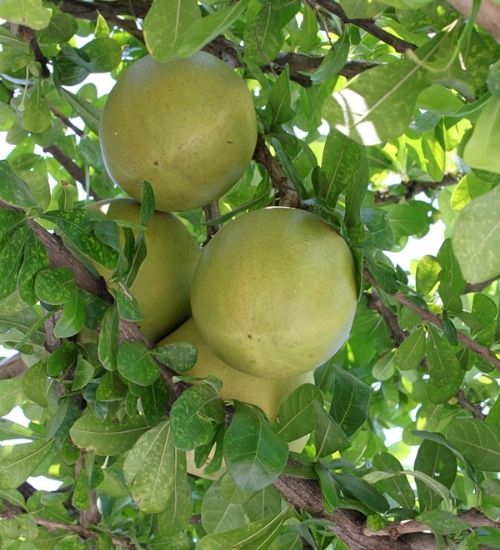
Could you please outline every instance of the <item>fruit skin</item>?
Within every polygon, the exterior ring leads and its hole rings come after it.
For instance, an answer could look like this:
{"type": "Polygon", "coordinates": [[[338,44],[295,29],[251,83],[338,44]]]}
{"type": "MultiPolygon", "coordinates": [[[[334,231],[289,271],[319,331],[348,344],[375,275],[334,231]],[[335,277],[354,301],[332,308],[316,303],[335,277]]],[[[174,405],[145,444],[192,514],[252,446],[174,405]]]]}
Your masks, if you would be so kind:
{"type": "MultiPolygon", "coordinates": [[[[280,406],[289,393],[299,386],[306,383],[314,383],[313,373],[309,372],[292,378],[276,380],[270,380],[251,376],[231,367],[218,358],[207,345],[200,334],[192,317],[184,323],[175,331],[160,341],[158,346],[171,343],[184,342],[190,343],[196,347],[198,352],[198,358],[195,366],[186,373],[190,376],[203,377],[213,375],[220,379],[223,383],[220,393],[221,398],[227,400],[239,400],[259,406],[266,414],[269,420],[273,421],[277,415],[280,406]]],[[[216,473],[208,475],[203,472],[205,465],[197,468],[194,461],[194,451],[188,451],[186,455],[187,461],[187,470],[190,474],[210,479],[219,479],[226,470],[224,463],[216,473]]],[[[290,450],[301,453],[310,435],[307,435],[289,443],[290,450]]],[[[209,456],[208,463],[213,456],[213,449],[209,456]]]]}
{"type": "Polygon", "coordinates": [[[347,244],[335,231],[318,217],[302,210],[282,207],[272,207],[248,213],[229,223],[212,239],[202,252],[193,280],[191,295],[193,316],[202,336],[218,356],[231,366],[252,375],[267,378],[287,378],[312,370],[329,359],[345,342],[351,328],[357,302],[357,293],[354,260],[347,244]]]}
{"type": "Polygon", "coordinates": [[[309,372],[291,378],[274,381],[249,375],[226,364],[213,353],[201,336],[192,317],[184,323],[175,331],[162,340],[158,345],[163,345],[176,342],[188,342],[195,346],[198,352],[198,359],[193,368],[188,371],[188,376],[203,377],[213,375],[220,379],[223,383],[220,395],[222,399],[229,400],[234,399],[259,406],[266,414],[270,421],[274,421],[282,401],[297,387],[306,383],[314,383],[313,373],[309,372]]]}
{"type": "MultiPolygon", "coordinates": [[[[138,325],[147,338],[154,342],[175,328],[190,316],[190,308],[189,297],[192,278],[200,253],[198,245],[182,222],[173,214],[155,211],[145,231],[147,254],[130,288],[132,294],[138,302],[145,317],[138,325]]],[[[131,199],[114,199],[96,203],[92,206],[92,210],[104,209],[109,205],[106,218],[140,224],[140,205],[131,199]]],[[[99,273],[107,279],[113,274],[98,264],[94,264],[99,273]]]]}
{"type": "Polygon", "coordinates": [[[119,184],[136,200],[141,201],[143,180],[149,181],[154,188],[157,209],[165,211],[188,210],[205,205],[224,194],[245,172],[255,149],[257,133],[256,117],[251,95],[244,81],[224,63],[210,54],[200,52],[191,57],[160,64],[148,55],[137,61],[124,72],[110,94],[102,114],[100,134],[102,153],[107,170],[114,181],[119,184]]]}

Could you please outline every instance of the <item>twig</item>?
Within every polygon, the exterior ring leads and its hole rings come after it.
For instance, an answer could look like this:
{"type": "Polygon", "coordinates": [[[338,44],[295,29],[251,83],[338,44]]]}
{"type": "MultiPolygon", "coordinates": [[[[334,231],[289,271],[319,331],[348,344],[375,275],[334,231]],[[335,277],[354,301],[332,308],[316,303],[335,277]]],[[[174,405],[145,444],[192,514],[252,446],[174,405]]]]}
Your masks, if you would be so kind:
{"type": "Polygon", "coordinates": [[[41,75],[44,79],[50,77],[50,72],[48,68],[49,60],[42,52],[37,41],[35,31],[28,27],[23,26],[19,26],[18,31],[19,36],[28,43],[34,55],[36,61],[40,63],[41,69],[41,75]]]}
{"type": "Polygon", "coordinates": [[[84,186],[86,182],[85,174],[84,170],[78,166],[75,162],[65,155],[61,149],[55,145],[43,148],[44,152],[50,153],[65,169],[75,180],[79,182],[84,186]]]}
{"type": "Polygon", "coordinates": [[[279,204],[282,206],[298,207],[301,203],[299,195],[284,173],[277,159],[273,157],[267,146],[263,137],[259,135],[254,155],[254,160],[263,165],[268,172],[271,179],[272,184],[277,190],[279,194],[279,204]]]}
{"type": "Polygon", "coordinates": [[[385,305],[376,293],[372,291],[372,294],[366,294],[368,307],[378,312],[384,320],[391,334],[391,338],[395,346],[398,347],[408,335],[407,331],[400,328],[396,315],[385,305]]]}
{"type": "Polygon", "coordinates": [[[83,137],[84,131],[77,126],[67,117],[53,105],[49,105],[50,111],[79,137],[83,137]]]}
{"type": "Polygon", "coordinates": [[[401,39],[394,35],[380,28],[373,19],[356,18],[352,19],[347,16],[340,4],[331,0],[308,0],[309,4],[320,6],[330,13],[336,16],[345,24],[352,24],[364,30],[377,38],[381,41],[393,47],[398,53],[404,53],[408,50],[416,50],[416,45],[401,39]]]}
{"type": "Polygon", "coordinates": [[[214,201],[203,208],[205,219],[207,223],[207,236],[206,243],[220,230],[220,225],[216,223],[212,223],[211,220],[214,220],[220,217],[220,212],[218,202],[214,201]]]}
{"type": "Polygon", "coordinates": [[[429,191],[439,189],[446,186],[455,185],[460,180],[460,174],[445,174],[442,180],[433,182],[420,182],[412,180],[404,182],[396,186],[390,186],[387,190],[375,192],[375,204],[391,204],[400,202],[403,198],[408,200],[422,192],[426,193],[429,191]],[[390,194],[391,188],[400,186],[404,187],[404,194],[400,196],[390,194]]]}
{"type": "Polygon", "coordinates": [[[489,286],[494,282],[498,280],[498,277],[496,277],[486,281],[478,283],[467,283],[463,292],[463,294],[480,292],[489,286]]]}
{"type": "Polygon", "coordinates": [[[482,420],[486,419],[486,415],[484,414],[479,406],[475,405],[468,400],[463,390],[459,390],[455,396],[455,397],[462,408],[469,411],[476,418],[482,420]]]}

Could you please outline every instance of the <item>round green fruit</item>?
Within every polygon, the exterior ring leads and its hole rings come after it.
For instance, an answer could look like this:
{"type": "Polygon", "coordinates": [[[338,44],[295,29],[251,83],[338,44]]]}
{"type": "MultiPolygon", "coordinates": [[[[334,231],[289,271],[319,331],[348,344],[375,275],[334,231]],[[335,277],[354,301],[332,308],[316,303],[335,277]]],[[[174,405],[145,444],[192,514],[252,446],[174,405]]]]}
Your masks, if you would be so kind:
{"type": "Polygon", "coordinates": [[[218,198],[242,177],[252,157],[256,143],[257,129],[255,112],[251,95],[244,81],[227,65],[210,54],[200,52],[189,58],[178,59],[165,63],[159,63],[149,56],[140,59],[126,70],[110,93],[102,115],[100,138],[104,161],[111,178],[139,202],[142,196],[142,181],[148,180],[154,188],[157,209],[165,211],[181,211],[203,206],[218,198]]]}
{"type": "MultiPolygon", "coordinates": [[[[189,298],[191,281],[200,253],[198,245],[182,222],[173,214],[155,211],[145,231],[147,254],[130,288],[130,292],[134,296],[142,310],[144,318],[138,325],[147,338],[154,342],[175,328],[190,316],[190,307],[189,298]]],[[[107,218],[136,224],[140,223],[140,205],[131,199],[114,199],[97,203],[91,209],[99,209],[106,213],[107,218]]],[[[96,263],[95,268],[108,280],[112,273],[96,263]]]]}
{"type": "Polygon", "coordinates": [[[357,305],[357,293],[354,260],[348,246],[335,230],[311,213],[292,208],[274,207],[248,213],[227,224],[209,243],[202,252],[193,280],[191,295],[193,316],[202,336],[218,356],[231,366],[252,375],[267,378],[288,378],[312,370],[326,361],[339,349],[348,337],[357,305]]]}
{"type": "Polygon", "coordinates": [[[283,401],[291,392],[299,386],[306,383],[314,383],[313,373],[309,372],[294,377],[278,380],[269,380],[253,376],[229,366],[216,356],[203,339],[198,330],[192,317],[175,331],[162,340],[158,345],[180,342],[187,342],[195,346],[198,352],[198,359],[193,368],[188,371],[189,376],[204,377],[211,375],[215,376],[221,380],[223,384],[220,394],[222,399],[243,401],[260,407],[265,413],[270,421],[274,420],[283,401]]]}

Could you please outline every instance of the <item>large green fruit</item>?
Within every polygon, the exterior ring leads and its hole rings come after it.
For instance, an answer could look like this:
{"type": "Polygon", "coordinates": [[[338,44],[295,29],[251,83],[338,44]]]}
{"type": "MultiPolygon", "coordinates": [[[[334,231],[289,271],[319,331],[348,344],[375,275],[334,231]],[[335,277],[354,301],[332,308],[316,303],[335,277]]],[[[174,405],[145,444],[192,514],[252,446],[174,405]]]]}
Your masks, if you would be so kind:
{"type": "MultiPolygon", "coordinates": [[[[188,342],[195,346],[198,352],[197,362],[187,374],[198,377],[217,376],[223,383],[220,393],[221,398],[227,400],[238,400],[259,406],[266,414],[270,421],[274,420],[281,404],[290,393],[299,386],[306,383],[314,383],[314,377],[312,372],[290,378],[277,380],[270,380],[252,376],[231,367],[218,358],[207,345],[201,336],[192,317],[182,325],[174,332],[162,340],[158,345],[181,342],[188,342]]],[[[187,471],[193,475],[214,479],[219,479],[226,470],[224,463],[216,474],[208,475],[204,474],[204,466],[199,468],[194,464],[194,451],[187,451],[187,471]]],[[[301,452],[307,442],[309,436],[307,435],[289,443],[290,451],[301,452]]],[[[208,463],[213,457],[213,449],[208,460],[208,463]]]]}
{"type": "Polygon", "coordinates": [[[215,355],[205,342],[199,332],[192,317],[182,325],[174,332],[162,340],[158,345],[163,345],[178,342],[188,342],[195,346],[198,352],[198,359],[194,366],[187,374],[198,377],[215,376],[221,380],[223,384],[220,394],[221,398],[227,400],[238,400],[259,406],[266,414],[270,421],[274,420],[283,401],[295,388],[306,383],[314,383],[313,373],[309,372],[295,377],[278,380],[269,380],[247,374],[228,365],[215,355]]]}
{"type": "Polygon", "coordinates": [[[159,63],[149,56],[140,59],[124,72],[110,94],[103,112],[100,135],[103,156],[109,175],[139,202],[142,196],[142,182],[147,179],[155,190],[157,209],[167,211],[178,211],[191,209],[205,205],[224,194],[244,174],[251,159],[256,143],[256,117],[251,95],[244,81],[224,63],[210,54],[200,52],[189,58],[178,59],[165,63],[159,63]]]}
{"type": "Polygon", "coordinates": [[[251,212],[226,225],[209,243],[203,251],[194,276],[191,294],[193,316],[201,334],[211,348],[228,364],[251,375],[267,378],[287,378],[312,370],[330,358],[342,345],[348,336],[356,309],[357,295],[354,261],[348,245],[330,226],[311,213],[291,208],[275,207],[251,212]]]}
{"type": "MultiPolygon", "coordinates": [[[[192,277],[200,254],[198,245],[182,222],[173,214],[155,211],[145,231],[147,254],[129,290],[139,303],[145,318],[138,323],[144,335],[154,342],[175,328],[190,316],[189,294],[192,277]]],[[[98,203],[91,208],[99,208],[103,211],[107,210],[107,217],[114,220],[121,220],[136,224],[140,223],[140,205],[131,199],[115,199],[98,203]]],[[[108,280],[113,273],[96,264],[96,269],[108,280]]]]}

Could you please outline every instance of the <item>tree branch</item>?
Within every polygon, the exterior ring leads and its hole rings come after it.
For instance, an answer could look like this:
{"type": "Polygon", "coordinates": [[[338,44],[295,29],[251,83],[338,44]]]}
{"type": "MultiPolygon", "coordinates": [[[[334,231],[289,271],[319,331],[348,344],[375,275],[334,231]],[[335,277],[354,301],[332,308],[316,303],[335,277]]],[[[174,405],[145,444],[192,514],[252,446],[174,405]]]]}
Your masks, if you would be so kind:
{"type": "Polygon", "coordinates": [[[259,135],[256,148],[254,154],[254,160],[264,166],[269,174],[273,186],[277,189],[279,196],[279,202],[280,206],[298,207],[301,203],[300,196],[294,188],[292,184],[284,173],[282,168],[277,159],[273,157],[265,142],[264,138],[259,135]]]}
{"type": "Polygon", "coordinates": [[[416,50],[416,45],[401,39],[394,35],[380,28],[373,19],[365,19],[359,18],[353,19],[349,18],[339,3],[329,0],[307,0],[312,7],[319,7],[336,16],[345,24],[352,24],[364,30],[377,38],[381,41],[393,47],[398,53],[404,53],[408,50],[416,50]]]}
{"type": "Polygon", "coordinates": [[[465,395],[464,391],[462,389],[457,392],[455,397],[462,408],[470,412],[476,418],[480,420],[485,420],[486,416],[482,411],[480,407],[470,402],[465,395]]]}
{"type": "Polygon", "coordinates": [[[390,308],[385,305],[376,293],[372,291],[370,294],[366,293],[367,303],[369,308],[378,312],[384,320],[391,334],[391,338],[395,346],[398,347],[408,335],[407,331],[400,328],[397,318],[390,308]]]}
{"type": "Polygon", "coordinates": [[[22,359],[21,354],[17,354],[0,362],[0,380],[14,378],[23,374],[26,372],[27,368],[22,359]]]}
{"type": "Polygon", "coordinates": [[[74,179],[83,185],[85,185],[86,181],[85,174],[84,170],[78,166],[75,162],[65,155],[61,149],[57,145],[53,145],[43,148],[44,152],[49,153],[57,160],[74,179]]]}
{"type": "Polygon", "coordinates": [[[218,202],[217,200],[205,206],[203,209],[205,220],[207,224],[207,238],[205,244],[220,230],[220,225],[211,221],[216,219],[220,217],[220,212],[218,202]]]}
{"type": "Polygon", "coordinates": [[[84,136],[84,131],[77,126],[67,117],[54,106],[49,104],[50,111],[66,126],[72,130],[77,136],[82,137],[84,136]]]}
{"type": "Polygon", "coordinates": [[[442,180],[433,182],[421,182],[413,180],[407,181],[406,182],[402,181],[399,185],[391,186],[387,189],[383,191],[375,191],[375,204],[392,204],[400,202],[403,198],[409,200],[422,192],[426,193],[432,190],[439,189],[443,187],[457,184],[462,174],[445,174],[442,180]],[[401,185],[404,189],[404,195],[392,195],[390,192],[393,187],[399,187],[401,185]]]}

